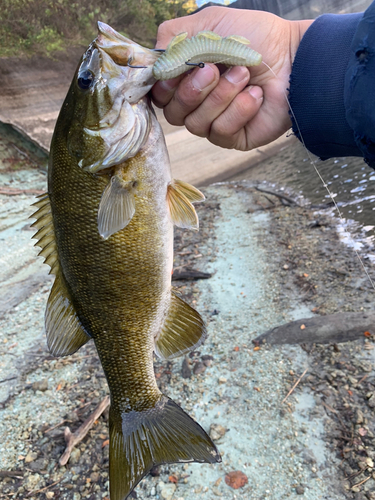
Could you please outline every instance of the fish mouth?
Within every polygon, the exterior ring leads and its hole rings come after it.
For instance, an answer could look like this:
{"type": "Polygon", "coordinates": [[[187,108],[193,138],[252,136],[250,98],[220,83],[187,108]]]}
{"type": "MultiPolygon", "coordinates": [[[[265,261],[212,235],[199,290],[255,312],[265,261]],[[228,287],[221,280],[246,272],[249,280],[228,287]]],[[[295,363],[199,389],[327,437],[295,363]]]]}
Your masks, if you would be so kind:
{"type": "Polygon", "coordinates": [[[160,51],[158,51],[146,48],[127,38],[116,31],[108,25],[102,22],[98,21],[98,35],[95,41],[96,46],[107,53],[115,63],[121,66],[127,66],[135,68],[145,68],[152,67],[161,54],[160,51]]]}

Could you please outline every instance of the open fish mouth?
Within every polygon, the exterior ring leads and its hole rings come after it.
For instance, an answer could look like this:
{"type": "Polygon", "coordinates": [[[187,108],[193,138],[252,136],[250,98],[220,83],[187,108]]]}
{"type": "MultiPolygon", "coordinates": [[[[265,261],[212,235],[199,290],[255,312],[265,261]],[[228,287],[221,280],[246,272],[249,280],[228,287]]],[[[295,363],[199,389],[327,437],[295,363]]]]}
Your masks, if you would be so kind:
{"type": "Polygon", "coordinates": [[[148,103],[143,102],[143,98],[149,91],[156,81],[152,74],[153,65],[161,53],[143,47],[120,34],[104,23],[98,22],[99,34],[84,55],[77,77],[77,82],[81,92],[87,93],[98,113],[98,118],[86,122],[83,126],[83,142],[88,144],[94,140],[101,144],[95,159],[92,155],[84,155],[77,164],[86,171],[93,173],[115,166],[136,155],[144,143],[148,135],[150,127],[150,109],[148,103]]]}

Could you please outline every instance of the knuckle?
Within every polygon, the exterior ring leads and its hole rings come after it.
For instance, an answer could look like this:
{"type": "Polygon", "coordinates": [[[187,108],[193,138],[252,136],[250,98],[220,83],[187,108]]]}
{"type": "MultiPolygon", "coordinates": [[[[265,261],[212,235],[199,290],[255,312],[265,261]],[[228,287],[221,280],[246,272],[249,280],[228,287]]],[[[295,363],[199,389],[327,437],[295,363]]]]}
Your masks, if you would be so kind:
{"type": "Polygon", "coordinates": [[[210,126],[210,124],[204,124],[194,113],[187,116],[184,123],[188,131],[197,136],[202,137],[208,137],[210,126]]]}

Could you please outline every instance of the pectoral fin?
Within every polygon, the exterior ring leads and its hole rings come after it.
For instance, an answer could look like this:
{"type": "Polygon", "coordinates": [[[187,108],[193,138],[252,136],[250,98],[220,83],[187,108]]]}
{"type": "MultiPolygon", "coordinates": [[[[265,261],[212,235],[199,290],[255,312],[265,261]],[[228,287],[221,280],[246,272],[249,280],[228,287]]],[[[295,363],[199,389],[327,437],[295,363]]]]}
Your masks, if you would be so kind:
{"type": "Polygon", "coordinates": [[[162,329],[160,333],[155,339],[155,353],[160,357],[164,359],[171,359],[180,356],[187,352],[194,350],[203,343],[207,335],[205,326],[200,314],[181,299],[172,293],[171,302],[169,310],[162,329]]]}
{"type": "Polygon", "coordinates": [[[132,190],[132,183],[126,183],[120,179],[117,175],[114,175],[109,183],[103,192],[98,211],[98,228],[100,236],[104,239],[108,239],[112,235],[118,231],[126,227],[132,218],[135,212],[135,199],[132,190]]]}
{"type": "Polygon", "coordinates": [[[47,305],[45,316],[45,327],[47,338],[47,342],[50,352],[55,356],[64,356],[69,355],[75,352],[91,338],[86,332],[83,327],[74,308],[62,275],[59,273],[56,277],[54,284],[51,290],[47,305]]]}
{"type": "Polygon", "coordinates": [[[168,185],[167,192],[167,199],[170,215],[173,223],[177,226],[183,228],[195,229],[198,230],[199,224],[198,217],[194,208],[189,198],[193,193],[187,193],[188,190],[182,187],[177,181],[168,185]]]}

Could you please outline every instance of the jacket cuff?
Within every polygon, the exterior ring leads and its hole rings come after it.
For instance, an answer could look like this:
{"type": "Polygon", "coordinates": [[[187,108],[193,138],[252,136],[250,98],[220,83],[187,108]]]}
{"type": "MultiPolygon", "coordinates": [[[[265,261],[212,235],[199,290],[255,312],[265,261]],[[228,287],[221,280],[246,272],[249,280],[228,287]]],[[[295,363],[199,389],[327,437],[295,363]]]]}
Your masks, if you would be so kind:
{"type": "Polygon", "coordinates": [[[293,65],[290,80],[289,98],[292,111],[291,115],[293,131],[311,152],[324,159],[336,156],[364,156],[356,142],[353,130],[347,120],[344,95],[345,79],[349,61],[352,41],[364,13],[354,14],[335,15],[329,14],[321,16],[315,20],[306,32],[300,43],[293,65]]]}

